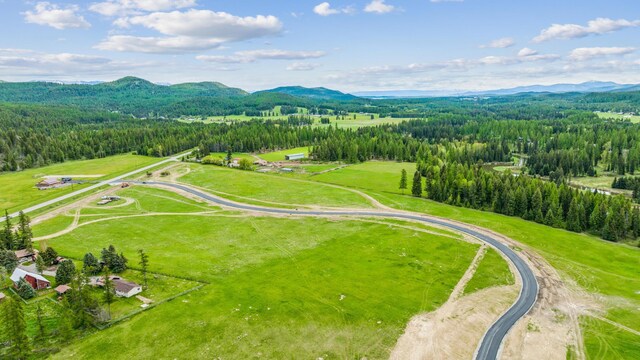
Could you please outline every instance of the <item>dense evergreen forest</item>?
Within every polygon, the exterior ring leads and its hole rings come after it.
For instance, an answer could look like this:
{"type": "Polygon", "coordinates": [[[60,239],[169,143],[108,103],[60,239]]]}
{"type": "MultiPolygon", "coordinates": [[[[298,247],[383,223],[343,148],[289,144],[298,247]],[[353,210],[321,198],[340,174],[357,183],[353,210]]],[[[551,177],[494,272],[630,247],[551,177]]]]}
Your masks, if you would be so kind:
{"type": "MultiPolygon", "coordinates": [[[[361,162],[373,159],[417,162],[417,179],[426,179],[426,186],[419,185],[413,194],[446,203],[501,213],[575,231],[588,231],[614,241],[640,236],[640,214],[631,199],[574,189],[566,184],[569,177],[596,175],[599,170],[620,175],[611,187],[633,190],[633,199],[639,199],[640,185],[633,176],[640,165],[640,126],[627,121],[599,119],[591,110],[638,109],[637,93],[537,95],[529,94],[478,99],[452,98],[396,100],[367,100],[358,98],[347,101],[328,98],[295,97],[286,93],[266,92],[252,95],[214,83],[185,84],[167,87],[129,78],[92,87],[46,84],[20,95],[21,102],[40,102],[45,104],[0,104],[0,171],[15,171],[70,160],[94,158],[129,152],[155,156],[166,156],[197,147],[201,155],[230,150],[237,152],[257,152],[313,145],[312,157],[319,161],[361,162]],[[374,113],[415,118],[398,124],[363,127],[356,129],[339,129],[331,125],[329,117],[353,112],[374,113]],[[286,120],[254,120],[242,122],[206,124],[174,121],[170,116],[242,114],[259,117],[279,106],[284,114],[293,114],[286,120]],[[523,177],[486,170],[483,163],[510,162],[515,158],[524,162],[523,177]],[[317,126],[315,117],[299,114],[299,107],[323,116],[322,126],[317,126]],[[157,91],[157,96],[147,97],[140,95],[149,90],[157,91]],[[100,99],[90,106],[86,104],[92,98],[100,99]],[[54,95],[48,100],[41,99],[48,93],[54,95]]],[[[0,99],[15,99],[22,85],[13,84],[15,92],[0,91],[0,99]]]]}

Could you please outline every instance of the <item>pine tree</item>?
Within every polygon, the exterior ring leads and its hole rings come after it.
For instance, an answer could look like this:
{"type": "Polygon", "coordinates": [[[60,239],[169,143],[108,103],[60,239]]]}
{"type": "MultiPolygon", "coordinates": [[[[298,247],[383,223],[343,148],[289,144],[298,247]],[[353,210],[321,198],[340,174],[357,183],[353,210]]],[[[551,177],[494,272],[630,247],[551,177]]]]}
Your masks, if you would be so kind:
{"type": "Polygon", "coordinates": [[[109,320],[111,317],[111,305],[115,298],[115,290],[113,280],[111,279],[111,275],[108,267],[105,267],[103,274],[104,282],[103,290],[104,290],[103,298],[105,303],[106,303],[108,308],[109,320]]]}
{"type": "Polygon", "coordinates": [[[544,218],[542,210],[542,194],[539,188],[537,188],[534,193],[532,198],[531,205],[531,217],[534,221],[538,223],[542,223],[544,222],[544,218]]]}
{"type": "Polygon", "coordinates": [[[18,226],[17,233],[15,239],[17,244],[16,249],[26,249],[30,251],[33,251],[32,239],[33,237],[32,231],[30,225],[30,221],[29,217],[24,214],[24,212],[20,211],[19,216],[18,226]]]}
{"type": "Polygon", "coordinates": [[[88,275],[95,275],[101,272],[102,270],[101,266],[97,258],[91,253],[88,253],[84,255],[83,262],[83,272],[88,275]]]}
{"type": "Polygon", "coordinates": [[[15,254],[14,251],[10,250],[0,250],[0,266],[4,268],[5,268],[8,273],[12,273],[14,271],[18,264],[18,259],[15,254]]]}
{"type": "Polygon", "coordinates": [[[46,264],[45,264],[43,259],[42,256],[37,256],[35,261],[37,272],[41,274],[46,268],[46,264]]]}
{"type": "Polygon", "coordinates": [[[68,284],[72,279],[76,273],[76,269],[73,261],[69,260],[64,260],[66,261],[61,262],[56,272],[56,278],[55,276],[56,284],[59,285],[68,284]]]}
{"type": "Polygon", "coordinates": [[[30,346],[27,334],[27,326],[25,320],[22,302],[11,297],[7,297],[5,301],[3,313],[2,322],[8,342],[8,349],[7,354],[10,359],[22,360],[28,358],[30,354],[30,346]]]}
{"type": "Polygon", "coordinates": [[[567,230],[578,232],[582,232],[582,223],[580,213],[580,206],[576,197],[575,196],[570,205],[569,210],[567,215],[566,226],[567,230]]]}
{"type": "Polygon", "coordinates": [[[402,169],[401,173],[401,177],[399,185],[399,189],[403,192],[401,193],[404,194],[404,192],[407,188],[407,173],[406,169],[402,169]]]}
{"type": "Polygon", "coordinates": [[[5,249],[9,250],[13,249],[14,243],[14,238],[13,234],[11,221],[7,210],[5,210],[4,227],[0,235],[0,250],[5,249]]]}
{"type": "Polygon", "coordinates": [[[37,295],[36,291],[33,288],[24,278],[22,278],[18,281],[16,291],[23,299],[27,300],[33,298],[37,295]]]}
{"type": "Polygon", "coordinates": [[[144,251],[143,249],[139,249],[138,251],[140,258],[139,265],[140,265],[144,281],[144,288],[146,289],[148,285],[147,273],[148,269],[149,261],[148,256],[144,251]]]}
{"type": "Polygon", "coordinates": [[[416,171],[414,174],[412,186],[412,195],[416,197],[421,197],[422,195],[422,177],[419,171],[416,171]]]}
{"type": "Polygon", "coordinates": [[[51,247],[47,247],[45,251],[43,251],[40,255],[42,256],[44,263],[48,266],[49,266],[53,265],[58,257],[58,253],[51,247]]]}

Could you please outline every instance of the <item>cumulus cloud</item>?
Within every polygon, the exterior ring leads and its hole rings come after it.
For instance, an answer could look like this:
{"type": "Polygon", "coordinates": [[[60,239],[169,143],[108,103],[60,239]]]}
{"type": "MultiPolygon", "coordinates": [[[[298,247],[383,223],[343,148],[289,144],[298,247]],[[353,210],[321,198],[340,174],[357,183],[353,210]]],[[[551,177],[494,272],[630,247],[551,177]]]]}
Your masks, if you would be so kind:
{"type": "Polygon", "coordinates": [[[621,29],[640,26],[640,20],[636,20],[632,21],[624,19],[615,20],[607,18],[598,18],[588,22],[586,26],[575,24],[554,24],[547,28],[541,31],[541,33],[532,40],[535,42],[542,42],[554,39],[567,39],[580,38],[592,35],[599,35],[616,31],[621,29]]]}
{"type": "Polygon", "coordinates": [[[155,37],[143,37],[127,35],[112,35],[95,47],[99,49],[108,50],[153,53],[169,53],[190,52],[215,48],[226,42],[240,41],[278,34],[282,31],[282,24],[277,17],[259,15],[252,17],[240,17],[227,13],[192,9],[187,11],[158,12],[119,19],[116,24],[122,27],[140,26],[154,30],[165,36],[155,37]]]}
{"type": "Polygon", "coordinates": [[[63,8],[48,2],[38,2],[33,10],[27,11],[23,14],[27,23],[49,26],[59,30],[71,28],[89,28],[91,25],[81,15],[77,14],[79,7],[75,5],[71,5],[63,8]]]}
{"type": "Polygon", "coordinates": [[[94,47],[97,49],[109,51],[128,52],[134,52],[158,54],[172,54],[208,50],[220,47],[223,41],[216,39],[203,39],[183,36],[171,37],[144,37],[125,35],[112,35],[94,47]]]}
{"type": "Polygon", "coordinates": [[[326,55],[326,53],[321,51],[293,51],[273,49],[256,50],[240,51],[228,56],[220,55],[201,55],[196,57],[196,59],[207,62],[222,63],[228,64],[235,63],[252,63],[261,60],[299,60],[320,58],[326,55]]]}
{"type": "Polygon", "coordinates": [[[291,71],[310,71],[320,67],[320,64],[310,63],[295,62],[287,66],[286,70],[291,71]]]}
{"type": "Polygon", "coordinates": [[[580,61],[589,60],[593,58],[603,57],[610,56],[615,56],[626,55],[631,53],[635,51],[636,49],[632,47],[590,47],[588,48],[577,48],[571,51],[570,56],[569,54],[570,59],[580,61]]]}
{"type": "Polygon", "coordinates": [[[317,5],[313,8],[313,12],[321,16],[327,16],[339,14],[349,14],[354,12],[354,7],[332,8],[329,2],[324,2],[317,5]]]}
{"type": "Polygon", "coordinates": [[[23,49],[0,49],[0,72],[10,74],[14,77],[19,77],[23,76],[32,79],[36,76],[41,77],[88,75],[107,74],[126,72],[146,66],[151,65],[148,63],[135,63],[123,61],[115,61],[111,59],[99,56],[69,53],[46,53],[23,49]]]}
{"type": "Polygon", "coordinates": [[[507,48],[512,46],[516,44],[514,39],[509,37],[504,37],[506,38],[502,38],[491,41],[489,44],[480,45],[480,48],[507,48]]]}
{"type": "Polygon", "coordinates": [[[196,0],[110,0],[105,2],[93,3],[89,8],[89,10],[107,16],[119,16],[136,14],[140,14],[144,12],[152,12],[173,10],[192,7],[196,5],[196,0]]]}
{"type": "Polygon", "coordinates": [[[393,11],[396,10],[395,6],[391,5],[385,3],[385,0],[373,0],[365,6],[364,11],[370,13],[385,14],[393,11]]]}

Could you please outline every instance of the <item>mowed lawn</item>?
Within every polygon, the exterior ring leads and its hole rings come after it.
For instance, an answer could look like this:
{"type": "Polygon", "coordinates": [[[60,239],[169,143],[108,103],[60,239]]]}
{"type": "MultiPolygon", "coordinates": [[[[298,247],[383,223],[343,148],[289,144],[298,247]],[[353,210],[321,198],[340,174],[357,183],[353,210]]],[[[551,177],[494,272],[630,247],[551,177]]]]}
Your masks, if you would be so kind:
{"type": "Polygon", "coordinates": [[[112,243],[132,260],[137,249],[142,248],[149,254],[151,271],[192,278],[209,282],[205,287],[72,344],[53,358],[111,359],[116,348],[119,358],[143,359],[208,358],[243,359],[249,358],[370,359],[386,358],[412,315],[436,309],[444,302],[474,257],[479,246],[457,240],[382,224],[307,218],[295,219],[251,217],[184,217],[167,216],[120,219],[88,225],[48,243],[61,254],[79,259],[87,251],[96,252],[112,243]]]}
{"type": "MultiPolygon", "coordinates": [[[[72,187],[47,190],[39,190],[34,187],[44,176],[53,175],[103,175],[99,177],[79,178],[85,180],[91,181],[107,179],[162,160],[157,158],[127,154],[98,159],[67,162],[19,172],[0,173],[0,210],[8,209],[10,213],[63,195],[72,192],[72,187]]],[[[82,187],[76,184],[73,190],[77,190],[82,187]]]]}
{"type": "Polygon", "coordinates": [[[313,205],[335,207],[368,208],[372,205],[362,196],[349,191],[307,181],[302,181],[281,176],[265,174],[215,166],[199,165],[191,165],[192,171],[188,174],[179,178],[179,181],[198,186],[220,193],[237,197],[232,199],[244,202],[259,203],[263,205],[280,206],[313,205]]]}

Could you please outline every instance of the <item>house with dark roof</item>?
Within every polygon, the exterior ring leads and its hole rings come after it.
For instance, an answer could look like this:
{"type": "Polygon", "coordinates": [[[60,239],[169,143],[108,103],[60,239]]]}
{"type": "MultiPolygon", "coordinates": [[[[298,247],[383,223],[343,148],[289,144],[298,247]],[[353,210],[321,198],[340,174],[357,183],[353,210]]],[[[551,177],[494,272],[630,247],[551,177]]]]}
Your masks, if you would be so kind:
{"type": "Polygon", "coordinates": [[[36,255],[35,251],[31,250],[23,249],[22,250],[18,250],[14,252],[19,262],[31,261],[35,261],[36,255]]]}
{"type": "Polygon", "coordinates": [[[121,279],[116,279],[118,280],[113,280],[116,296],[122,297],[129,298],[138,294],[142,292],[142,288],[141,285],[121,279]]]}

